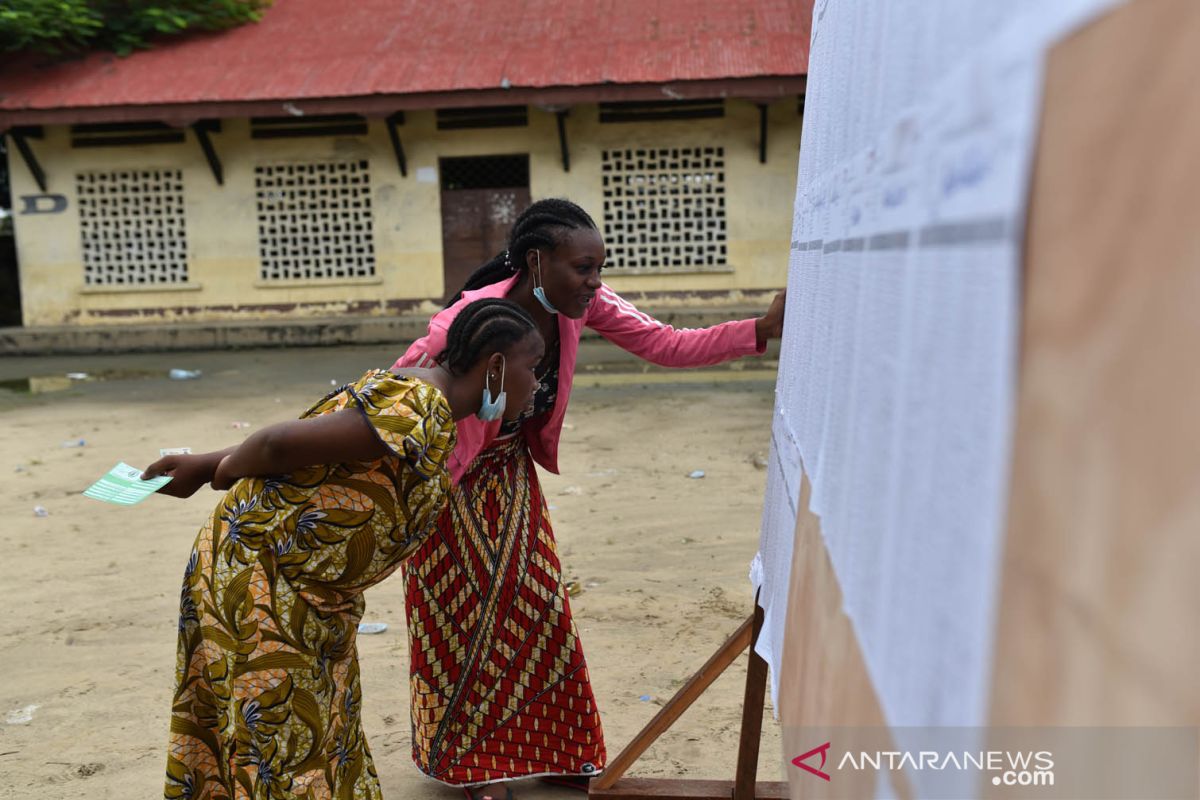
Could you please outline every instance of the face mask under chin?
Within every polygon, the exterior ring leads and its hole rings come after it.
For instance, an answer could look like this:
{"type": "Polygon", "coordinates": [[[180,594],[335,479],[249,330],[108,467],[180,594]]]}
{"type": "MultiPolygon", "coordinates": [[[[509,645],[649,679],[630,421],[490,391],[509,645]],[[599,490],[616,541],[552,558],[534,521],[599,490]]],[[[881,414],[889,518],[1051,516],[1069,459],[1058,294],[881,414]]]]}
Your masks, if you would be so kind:
{"type": "Polygon", "coordinates": [[[503,388],[506,360],[502,358],[498,395],[493,396],[489,384],[489,379],[485,375],[485,385],[483,389],[481,406],[476,415],[480,420],[489,422],[501,419],[506,406],[506,393],[503,388]]]}
{"type": "Polygon", "coordinates": [[[535,250],[536,268],[537,273],[535,285],[533,291],[533,295],[547,312],[553,314],[559,314],[558,309],[550,303],[545,294],[543,286],[540,258],[540,251],[535,250]]]}

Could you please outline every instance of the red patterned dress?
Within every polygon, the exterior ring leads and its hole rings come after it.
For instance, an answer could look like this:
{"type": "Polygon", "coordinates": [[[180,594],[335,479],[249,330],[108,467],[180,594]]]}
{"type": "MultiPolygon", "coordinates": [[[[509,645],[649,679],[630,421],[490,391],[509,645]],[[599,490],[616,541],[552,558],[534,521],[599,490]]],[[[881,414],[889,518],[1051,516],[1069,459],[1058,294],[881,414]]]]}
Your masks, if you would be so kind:
{"type": "MultiPolygon", "coordinates": [[[[542,375],[532,414],[514,436],[496,436],[496,424],[469,418],[456,422],[457,443],[447,462],[455,485],[448,506],[438,517],[437,528],[405,565],[411,656],[411,688],[414,760],[424,773],[448,784],[467,785],[539,775],[596,775],[606,760],[599,716],[561,574],[554,538],[533,462],[556,473],[558,443],[569,399],[583,328],[590,328],[621,348],[656,364],[672,367],[699,367],[762,352],[753,318],[697,329],[676,329],[640,311],[607,286],[602,286],[581,319],[558,316],[557,354],[546,359],[557,375],[542,375]]],[[[514,276],[470,291],[430,320],[428,333],[409,347],[394,367],[430,366],[446,347],[449,325],[471,301],[509,295],[521,277],[514,276]]]]}
{"type": "Polygon", "coordinates": [[[405,564],[411,660],[410,675],[414,761],[425,774],[448,784],[467,785],[541,775],[596,775],[606,763],[600,719],[571,612],[546,504],[527,442],[518,425],[553,407],[558,379],[558,352],[549,353],[531,409],[473,461],[439,517],[437,528],[405,564]]]}

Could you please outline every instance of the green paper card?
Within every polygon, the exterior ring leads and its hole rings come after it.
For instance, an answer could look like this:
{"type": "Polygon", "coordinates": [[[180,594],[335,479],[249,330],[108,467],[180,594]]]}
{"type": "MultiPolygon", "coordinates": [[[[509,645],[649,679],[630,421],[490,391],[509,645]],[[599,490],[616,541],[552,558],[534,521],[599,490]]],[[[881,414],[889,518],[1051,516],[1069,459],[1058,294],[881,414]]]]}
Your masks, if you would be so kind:
{"type": "Polygon", "coordinates": [[[145,481],[141,480],[142,470],[120,462],[105,475],[82,493],[86,496],[114,504],[127,506],[137,504],[171,480],[171,476],[161,476],[145,481]]]}

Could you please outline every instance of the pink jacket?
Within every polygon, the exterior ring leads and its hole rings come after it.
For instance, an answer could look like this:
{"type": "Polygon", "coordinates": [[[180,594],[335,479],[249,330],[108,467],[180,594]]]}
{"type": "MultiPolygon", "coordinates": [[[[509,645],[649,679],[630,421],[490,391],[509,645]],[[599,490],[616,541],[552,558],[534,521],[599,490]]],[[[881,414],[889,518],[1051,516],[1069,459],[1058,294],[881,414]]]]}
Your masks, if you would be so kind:
{"type": "MultiPolygon", "coordinates": [[[[620,347],[652,363],[670,367],[697,367],[715,364],[740,356],[761,353],[756,341],[755,321],[751,319],[728,322],[704,329],[675,329],[638,310],[606,285],[602,285],[582,318],[574,320],[559,314],[560,360],[556,401],[550,413],[535,418],[522,427],[535,462],[558,474],[557,454],[559,440],[571,390],[582,329],[586,325],[620,347]]],[[[427,335],[413,343],[392,368],[430,366],[434,358],[444,349],[450,324],[464,306],[475,300],[507,296],[518,279],[514,277],[468,292],[454,305],[438,313],[431,319],[427,335]]],[[[448,463],[452,479],[459,482],[471,463],[497,436],[501,422],[486,423],[473,416],[457,421],[457,443],[448,463]]]]}

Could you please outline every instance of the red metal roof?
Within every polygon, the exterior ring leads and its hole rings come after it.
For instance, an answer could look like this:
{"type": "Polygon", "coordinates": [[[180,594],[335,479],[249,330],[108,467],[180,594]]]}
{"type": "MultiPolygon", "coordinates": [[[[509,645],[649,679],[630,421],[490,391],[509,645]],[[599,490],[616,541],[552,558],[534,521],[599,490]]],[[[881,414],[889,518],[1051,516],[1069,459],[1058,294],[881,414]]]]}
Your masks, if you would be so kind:
{"type": "Polygon", "coordinates": [[[344,3],[327,0],[277,0],[259,22],[221,33],[165,42],[122,59],[106,53],[48,66],[29,56],[0,59],[0,122],[31,121],[39,110],[74,110],[62,118],[96,118],[100,109],[199,106],[227,113],[241,103],[260,110],[263,102],[423,96],[438,105],[451,93],[490,103],[568,100],[571,88],[674,84],[714,87],[744,80],[765,94],[777,93],[765,78],[795,79],[806,74],[813,0],[356,0],[344,3]]]}

